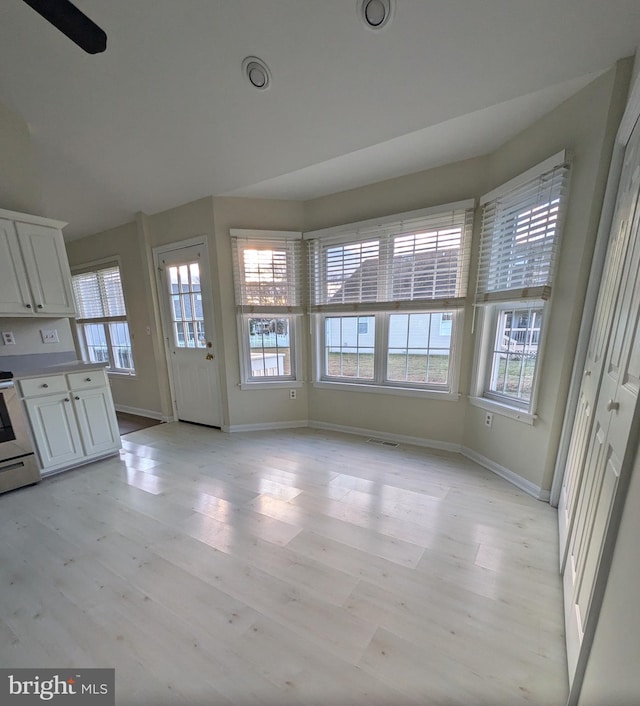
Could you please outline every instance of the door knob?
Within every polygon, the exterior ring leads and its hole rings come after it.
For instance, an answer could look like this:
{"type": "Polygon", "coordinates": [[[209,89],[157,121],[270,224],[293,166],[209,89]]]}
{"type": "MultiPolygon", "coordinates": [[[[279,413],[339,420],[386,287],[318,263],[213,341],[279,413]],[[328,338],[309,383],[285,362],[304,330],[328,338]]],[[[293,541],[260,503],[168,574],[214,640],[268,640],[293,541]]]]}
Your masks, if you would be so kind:
{"type": "Polygon", "coordinates": [[[615,402],[614,400],[609,400],[606,406],[606,410],[609,411],[616,411],[620,408],[619,402],[615,402]]]}
{"type": "Polygon", "coordinates": [[[587,377],[591,375],[591,370],[588,370],[588,369],[584,371],[584,376],[587,377]]]}

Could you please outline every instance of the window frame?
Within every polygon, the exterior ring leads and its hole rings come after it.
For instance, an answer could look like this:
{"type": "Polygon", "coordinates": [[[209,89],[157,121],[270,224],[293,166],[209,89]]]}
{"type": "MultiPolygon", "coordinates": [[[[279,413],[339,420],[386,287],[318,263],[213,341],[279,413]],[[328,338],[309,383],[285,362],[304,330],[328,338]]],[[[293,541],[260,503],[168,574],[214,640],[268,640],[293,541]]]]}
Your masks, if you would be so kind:
{"type": "Polygon", "coordinates": [[[241,381],[240,386],[241,390],[301,387],[303,383],[300,378],[301,360],[300,352],[302,345],[300,338],[302,329],[302,314],[291,314],[279,312],[261,312],[260,314],[242,313],[237,314],[237,329],[240,354],[241,381]],[[251,350],[246,332],[248,328],[248,323],[251,318],[289,319],[289,343],[291,371],[291,375],[267,376],[252,375],[251,350]]]}
{"type": "Polygon", "coordinates": [[[320,389],[348,390],[405,396],[417,396],[426,398],[456,400],[460,398],[459,388],[464,324],[464,308],[456,309],[419,309],[403,311],[324,312],[313,315],[312,333],[316,343],[312,348],[313,368],[313,386],[320,389]],[[452,314],[451,344],[449,351],[448,381],[446,386],[432,383],[421,383],[390,380],[388,376],[389,330],[390,317],[399,314],[452,314]],[[373,379],[331,376],[326,374],[325,343],[326,319],[343,317],[374,317],[375,322],[373,379]]]}
{"type": "Polygon", "coordinates": [[[541,377],[540,373],[544,352],[550,307],[549,301],[519,299],[506,302],[495,302],[482,308],[478,321],[481,338],[478,347],[478,356],[473,395],[470,400],[474,405],[532,424],[537,420],[537,415],[532,411],[536,410],[541,377]],[[489,390],[492,370],[497,329],[500,313],[507,310],[523,310],[532,308],[541,308],[543,312],[531,392],[529,401],[518,402],[516,398],[489,390]]]}
{"type": "Polygon", "coordinates": [[[459,391],[465,307],[467,303],[469,263],[472,243],[474,199],[466,200],[305,233],[304,237],[309,243],[310,312],[312,317],[312,382],[314,387],[449,399],[460,399],[459,391]],[[392,314],[436,314],[452,314],[447,385],[388,380],[389,322],[392,314]],[[329,317],[374,316],[376,323],[373,379],[332,377],[326,374],[325,322],[329,317]],[[343,276],[338,290],[340,301],[331,300],[336,296],[330,292],[329,259],[332,250],[344,247],[355,253],[345,268],[359,273],[360,280],[352,283],[357,288],[347,292],[348,277],[343,276]],[[460,239],[455,264],[448,256],[453,229],[460,229],[460,239]],[[357,255],[357,245],[366,246],[370,252],[366,259],[357,255]],[[369,282],[376,269],[378,278],[374,294],[369,282]],[[353,295],[359,285],[360,294],[367,288],[367,294],[355,301],[353,295]],[[367,258],[370,262],[368,270],[363,269],[367,258]],[[423,296],[432,288],[431,299],[423,296]],[[438,272],[443,272],[443,279],[437,279],[438,272]],[[408,257],[405,264],[399,258],[408,257]],[[417,264],[422,260],[424,270],[417,264]]]}
{"type": "Polygon", "coordinates": [[[236,305],[236,323],[239,352],[240,390],[291,388],[301,387],[303,383],[302,344],[303,316],[302,303],[299,299],[302,289],[301,282],[302,260],[302,233],[295,231],[276,231],[233,228],[229,231],[232,243],[236,305]],[[244,274],[241,270],[241,253],[246,249],[254,247],[258,249],[279,243],[288,248],[287,269],[292,266],[293,272],[290,279],[287,271],[288,292],[294,292],[294,301],[279,306],[271,304],[257,305],[248,303],[245,294],[245,283],[244,274]],[[251,318],[287,319],[289,323],[289,342],[291,373],[287,375],[254,375],[251,363],[251,352],[249,322],[251,318]]]}
{"type": "Polygon", "coordinates": [[[84,318],[78,316],[79,311],[75,287],[72,287],[76,312],[72,328],[77,348],[81,354],[83,361],[89,363],[95,363],[90,358],[85,326],[95,325],[103,327],[108,357],[107,374],[116,376],[131,377],[136,377],[134,341],[131,330],[124,291],[120,258],[109,258],[81,264],[71,268],[72,282],[76,276],[103,271],[114,268],[118,269],[119,278],[125,312],[124,315],[84,318]],[[129,347],[132,361],[134,368],[124,368],[117,366],[113,351],[114,345],[112,341],[110,324],[126,324],[129,340],[129,347]]]}
{"type": "MultiPolygon", "coordinates": [[[[492,290],[488,288],[481,290],[479,272],[482,267],[484,228],[478,246],[480,250],[476,286],[476,294],[474,318],[474,328],[477,332],[471,390],[469,401],[471,405],[532,425],[538,420],[537,407],[539,390],[543,373],[543,362],[550,316],[552,312],[552,295],[568,197],[569,166],[567,152],[561,151],[482,197],[480,202],[482,206],[504,196],[508,197],[518,189],[558,168],[565,170],[561,180],[558,210],[551,256],[551,261],[546,281],[542,284],[536,283],[511,290],[492,290]],[[522,402],[513,397],[489,390],[499,314],[503,310],[542,308],[542,318],[530,399],[522,402]]],[[[523,213],[530,208],[523,204],[523,213]]]]}

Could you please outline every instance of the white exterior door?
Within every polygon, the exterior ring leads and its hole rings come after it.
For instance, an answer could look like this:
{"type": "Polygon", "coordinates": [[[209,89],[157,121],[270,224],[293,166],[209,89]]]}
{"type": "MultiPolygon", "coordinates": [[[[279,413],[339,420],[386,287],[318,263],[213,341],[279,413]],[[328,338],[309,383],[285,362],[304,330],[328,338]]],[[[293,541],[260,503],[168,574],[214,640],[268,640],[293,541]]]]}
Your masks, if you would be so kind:
{"type": "Polygon", "coordinates": [[[182,246],[176,245],[155,249],[159,286],[163,311],[164,334],[171,376],[175,410],[178,420],[218,427],[222,426],[222,416],[219,389],[219,377],[215,346],[213,337],[214,327],[210,288],[208,278],[209,269],[206,244],[201,243],[194,245],[182,246]]]}
{"type": "Polygon", "coordinates": [[[582,649],[587,630],[592,630],[597,617],[598,597],[604,589],[604,580],[613,544],[638,436],[638,398],[640,384],[640,128],[635,129],[628,146],[609,250],[596,311],[579,406],[574,424],[567,469],[559,506],[561,534],[566,550],[563,578],[568,666],[571,681],[581,661],[587,657],[582,649]]]}

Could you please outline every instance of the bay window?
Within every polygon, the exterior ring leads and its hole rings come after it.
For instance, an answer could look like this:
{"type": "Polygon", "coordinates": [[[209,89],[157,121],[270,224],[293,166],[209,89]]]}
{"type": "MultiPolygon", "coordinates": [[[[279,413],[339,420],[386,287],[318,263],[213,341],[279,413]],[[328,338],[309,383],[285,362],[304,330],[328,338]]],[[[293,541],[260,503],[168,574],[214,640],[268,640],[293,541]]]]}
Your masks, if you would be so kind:
{"type": "Polygon", "coordinates": [[[314,379],[315,384],[358,384],[364,389],[383,388],[404,388],[441,393],[456,394],[459,360],[459,337],[467,284],[473,201],[452,204],[304,234],[309,243],[310,311],[316,319],[316,361],[314,379]]]}
{"type": "Polygon", "coordinates": [[[548,313],[568,183],[568,167],[563,151],[482,198],[482,225],[476,294],[479,328],[475,388],[476,400],[512,409],[524,413],[519,418],[533,420],[544,338],[545,323],[548,313]]]}
{"type": "Polygon", "coordinates": [[[238,332],[241,355],[241,387],[272,386],[279,383],[288,385],[300,382],[299,341],[300,330],[299,321],[302,314],[301,285],[300,281],[302,244],[301,233],[231,229],[236,304],[238,319],[238,332]]]}

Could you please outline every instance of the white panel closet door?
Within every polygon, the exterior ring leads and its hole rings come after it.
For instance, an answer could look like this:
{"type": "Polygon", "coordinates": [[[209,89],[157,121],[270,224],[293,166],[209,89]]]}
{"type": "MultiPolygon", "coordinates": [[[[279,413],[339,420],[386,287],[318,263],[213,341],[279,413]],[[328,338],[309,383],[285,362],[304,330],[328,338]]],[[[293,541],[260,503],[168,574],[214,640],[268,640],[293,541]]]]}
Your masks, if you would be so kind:
{"type": "Polygon", "coordinates": [[[613,318],[620,294],[622,274],[630,243],[634,215],[637,211],[640,188],[640,129],[635,129],[626,149],[611,232],[585,364],[558,508],[561,568],[566,561],[569,536],[572,530],[585,461],[593,429],[595,403],[601,384],[605,358],[612,334],[613,318]]]}
{"type": "Polygon", "coordinates": [[[598,596],[603,590],[629,474],[637,443],[638,421],[638,398],[640,387],[640,129],[636,128],[629,143],[610,247],[590,342],[587,365],[571,441],[569,461],[573,465],[567,468],[559,512],[564,513],[566,556],[563,577],[568,665],[571,682],[576,672],[587,629],[592,629],[597,618],[598,596]]]}

